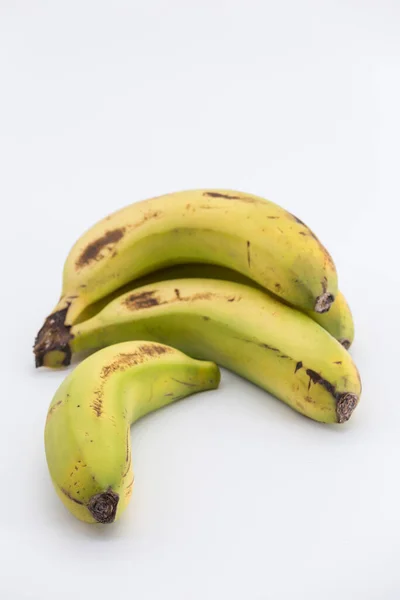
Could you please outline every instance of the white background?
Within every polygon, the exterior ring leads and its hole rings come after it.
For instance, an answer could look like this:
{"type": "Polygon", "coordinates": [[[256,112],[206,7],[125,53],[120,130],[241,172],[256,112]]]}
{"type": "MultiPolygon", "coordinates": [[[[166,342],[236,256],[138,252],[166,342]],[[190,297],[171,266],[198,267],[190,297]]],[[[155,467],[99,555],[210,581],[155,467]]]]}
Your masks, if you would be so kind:
{"type": "Polygon", "coordinates": [[[241,600],[397,600],[400,596],[400,498],[399,273],[400,5],[398,0],[242,0],[71,0],[67,2],[0,0],[1,403],[0,472],[0,597],[5,600],[36,599],[241,600]],[[265,196],[292,211],[313,228],[332,253],[356,320],[356,340],[352,353],[363,377],[363,397],[349,424],[339,427],[322,426],[302,417],[257,388],[224,371],[220,391],[199,394],[144,419],[132,428],[135,486],[131,504],[120,521],[104,528],[79,523],[62,507],[51,486],[44,457],[43,432],[48,404],[66,373],[33,369],[33,337],[59,296],[62,265],[74,240],[99,218],[128,203],[171,191],[209,186],[238,189],[265,196]]]}

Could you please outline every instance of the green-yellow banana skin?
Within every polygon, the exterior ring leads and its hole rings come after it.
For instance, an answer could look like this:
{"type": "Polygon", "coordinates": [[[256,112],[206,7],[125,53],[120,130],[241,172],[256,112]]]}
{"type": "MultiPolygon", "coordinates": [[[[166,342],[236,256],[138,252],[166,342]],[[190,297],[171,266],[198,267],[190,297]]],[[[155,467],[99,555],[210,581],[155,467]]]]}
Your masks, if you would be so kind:
{"type": "MultiPolygon", "coordinates": [[[[123,294],[145,285],[173,279],[194,278],[219,279],[226,281],[233,281],[254,287],[267,293],[261,286],[252,280],[236,271],[216,265],[198,264],[178,265],[159,270],[142,277],[119,288],[86,308],[81,315],[78,322],[84,321],[99,313],[110,302],[123,294]]],[[[354,340],[354,322],[350,308],[343,294],[339,291],[329,311],[324,313],[317,313],[313,311],[305,311],[305,313],[318,323],[342,344],[348,350],[354,340]]]]}
{"type": "Polygon", "coordinates": [[[45,428],[45,447],[48,466],[56,492],[64,504],[76,518],[89,523],[110,523],[119,518],[129,501],[133,485],[133,476],[131,456],[130,425],[141,417],[159,408],[197,392],[217,388],[220,380],[219,368],[213,363],[192,359],[179,351],[163,344],[146,341],[130,341],[105,348],[86,359],[65,379],[57,391],[49,408],[45,428]]]}
{"type": "MultiPolygon", "coordinates": [[[[93,318],[71,327],[69,346],[71,353],[94,349],[125,340],[143,338],[168,344],[196,358],[211,360],[235,372],[270,392],[299,412],[315,420],[330,423],[347,421],[357,404],[361,393],[361,385],[358,371],[349,354],[342,345],[307,315],[285,305],[262,291],[238,283],[208,279],[185,279],[160,282],[140,288],[117,298],[93,318]]],[[[56,361],[48,366],[60,366],[56,361]]]]}
{"type": "Polygon", "coordinates": [[[331,256],[310,229],[296,217],[271,201],[246,193],[229,190],[200,189],[169,194],[130,205],[110,215],[96,224],[79,239],[70,251],[64,266],[61,298],[39,332],[35,342],[35,355],[37,367],[44,364],[46,354],[56,346],[60,348],[71,326],[76,323],[85,308],[128,282],[161,268],[184,263],[210,263],[230,268],[248,277],[298,308],[320,312],[328,311],[338,291],[336,269],[331,256]]]}

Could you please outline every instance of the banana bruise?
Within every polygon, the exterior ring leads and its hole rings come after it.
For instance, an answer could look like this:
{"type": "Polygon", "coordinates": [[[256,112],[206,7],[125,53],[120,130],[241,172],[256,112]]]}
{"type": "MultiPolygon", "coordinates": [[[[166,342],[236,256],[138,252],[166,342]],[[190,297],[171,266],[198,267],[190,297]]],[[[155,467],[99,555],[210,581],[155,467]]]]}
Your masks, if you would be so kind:
{"type": "Polygon", "coordinates": [[[219,368],[213,363],[193,359],[166,345],[144,341],[130,341],[106,348],[89,357],[67,376],[57,391],[49,408],[45,428],[45,446],[47,463],[55,490],[64,504],[75,517],[89,523],[110,523],[119,518],[129,501],[133,486],[133,476],[131,456],[130,425],[143,416],[173,402],[198,392],[217,388],[220,380],[219,368]]]}
{"type": "Polygon", "coordinates": [[[158,197],[130,205],[110,215],[89,229],[71,249],[64,266],[61,298],[37,335],[34,349],[37,366],[41,366],[47,353],[56,346],[60,348],[71,326],[78,322],[80,315],[88,306],[129,282],[158,269],[182,263],[211,263],[232,269],[246,276],[284,300],[301,309],[321,313],[328,311],[338,291],[336,269],[331,256],[311,230],[300,220],[273,202],[250,194],[228,190],[210,190],[203,189],[185,191],[158,197]]]}
{"type": "MultiPolygon", "coordinates": [[[[142,338],[169,344],[196,358],[211,360],[260,386],[299,412],[317,421],[329,423],[341,423],[349,419],[360,398],[361,384],[357,369],[346,349],[319,325],[306,315],[282,303],[262,291],[238,283],[207,279],[167,280],[143,287],[118,297],[91,319],[71,327],[68,345],[70,353],[91,350],[126,340],[142,338]]],[[[47,366],[58,367],[56,359],[47,366]]]]}
{"type": "MultiPolygon", "coordinates": [[[[123,294],[134,290],[142,286],[172,279],[195,278],[203,278],[237,282],[259,289],[267,293],[260,285],[242,274],[227,268],[216,265],[198,264],[185,264],[161,269],[142,277],[119,288],[86,308],[80,316],[78,322],[84,321],[99,313],[106,305],[123,294]]],[[[338,291],[335,299],[328,312],[320,313],[313,311],[304,311],[307,315],[318,323],[342,344],[348,350],[354,340],[354,323],[351,310],[342,292],[338,291]]]]}

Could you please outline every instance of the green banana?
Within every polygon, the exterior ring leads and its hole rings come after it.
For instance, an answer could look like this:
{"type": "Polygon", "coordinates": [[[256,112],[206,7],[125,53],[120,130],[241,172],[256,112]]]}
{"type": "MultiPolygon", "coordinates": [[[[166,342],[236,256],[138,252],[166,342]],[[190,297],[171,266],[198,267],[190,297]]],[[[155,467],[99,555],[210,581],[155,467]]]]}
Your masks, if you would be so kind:
{"type": "MultiPolygon", "coordinates": [[[[145,285],[173,279],[196,278],[217,279],[236,282],[251,286],[266,292],[259,284],[238,272],[218,265],[196,264],[188,264],[184,265],[177,265],[156,271],[142,277],[119,288],[86,308],[80,316],[78,322],[84,321],[99,313],[109,303],[123,294],[134,290],[145,285]]],[[[350,308],[343,294],[339,291],[329,311],[324,313],[317,313],[313,311],[303,311],[310,317],[318,323],[342,344],[348,350],[354,339],[354,323],[350,308]]],[[[283,299],[279,301],[286,303],[283,299]]]]}
{"type": "MultiPolygon", "coordinates": [[[[329,423],[346,421],[356,406],[361,392],[361,384],[358,372],[348,352],[328,333],[305,314],[280,302],[267,293],[239,283],[208,279],[185,279],[164,281],[142,287],[117,298],[91,319],[71,327],[67,343],[69,354],[97,348],[125,340],[143,338],[169,344],[197,358],[212,360],[257,384],[285,402],[297,411],[315,420],[329,423]]],[[[61,366],[56,360],[48,366],[61,366]]]]}
{"type": "Polygon", "coordinates": [[[209,190],[203,189],[178,192],[130,205],[107,217],[95,225],[76,242],[65,262],[61,298],[37,335],[34,350],[37,366],[47,365],[48,357],[54,350],[68,362],[68,354],[61,343],[68,338],[69,328],[78,321],[85,308],[127,283],[157,269],[180,263],[213,263],[238,271],[298,308],[319,313],[328,311],[338,291],[337,276],[332,258],[311,230],[297,218],[274,203],[250,194],[228,190],[209,190]]]}
{"type": "Polygon", "coordinates": [[[63,382],[57,391],[48,411],[45,429],[45,446],[47,462],[54,487],[61,500],[75,517],[89,523],[110,523],[119,517],[128,504],[132,492],[133,478],[131,459],[130,425],[146,414],[196,392],[218,388],[220,378],[219,370],[215,364],[192,359],[175,349],[162,344],[145,341],[131,341],[105,348],[83,361],[63,382]]]}

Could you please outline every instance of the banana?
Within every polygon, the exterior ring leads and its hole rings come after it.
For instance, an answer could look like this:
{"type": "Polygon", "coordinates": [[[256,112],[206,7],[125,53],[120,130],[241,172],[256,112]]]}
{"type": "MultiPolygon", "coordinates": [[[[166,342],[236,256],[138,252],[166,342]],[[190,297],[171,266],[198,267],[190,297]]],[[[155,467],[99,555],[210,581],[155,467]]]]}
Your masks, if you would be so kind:
{"type": "Polygon", "coordinates": [[[45,429],[45,446],[47,463],[55,490],[64,504],[76,518],[89,523],[110,523],[119,518],[129,501],[133,485],[133,475],[131,459],[130,425],[146,414],[196,392],[218,388],[220,378],[218,367],[212,363],[195,360],[168,346],[144,341],[131,341],[108,347],[89,357],[67,376],[55,394],[48,411],[45,429]]]}
{"type": "MultiPolygon", "coordinates": [[[[210,279],[185,279],[160,282],[142,287],[115,299],[93,318],[72,327],[69,333],[68,354],[91,350],[130,339],[147,339],[168,344],[196,358],[211,360],[235,372],[270,392],[297,411],[315,420],[328,423],[343,422],[349,419],[358,402],[361,391],[361,383],[357,369],[348,352],[326,331],[306,315],[282,303],[268,294],[254,288],[237,283],[210,279]]],[[[56,367],[61,365],[56,360],[48,366],[56,367]]]]}
{"type": "MultiPolygon", "coordinates": [[[[145,285],[173,279],[196,278],[217,279],[236,282],[251,286],[266,292],[262,287],[252,280],[236,271],[216,265],[198,264],[188,264],[184,265],[177,265],[158,270],[142,277],[119,288],[86,308],[80,315],[79,322],[89,319],[99,312],[114,299],[126,293],[145,285]]],[[[354,322],[350,308],[343,294],[339,290],[329,312],[319,313],[312,311],[304,311],[307,315],[317,322],[342,344],[348,350],[354,340],[354,322]]]]}
{"type": "Polygon", "coordinates": [[[76,323],[85,308],[125,284],[157,269],[180,263],[211,263],[230,268],[243,274],[293,305],[302,309],[321,313],[328,310],[338,291],[336,269],[328,252],[309,228],[300,220],[274,203],[254,195],[234,191],[201,189],[174,193],[133,204],[110,215],[89,229],[73,246],[64,265],[61,298],[39,332],[34,347],[37,367],[46,364],[46,355],[56,347],[67,361],[68,357],[62,346],[71,326],[76,323]]]}

